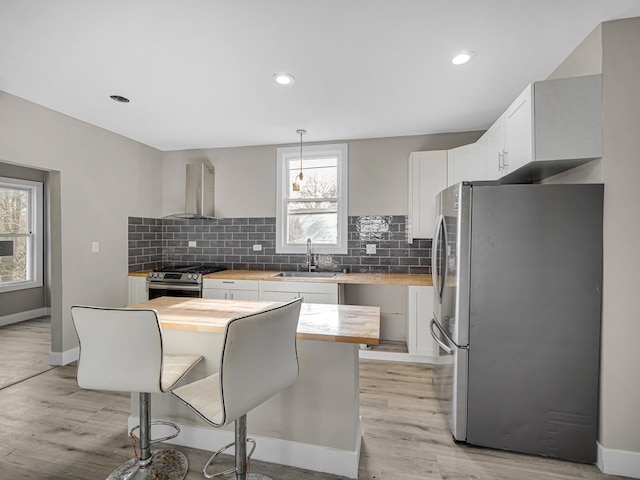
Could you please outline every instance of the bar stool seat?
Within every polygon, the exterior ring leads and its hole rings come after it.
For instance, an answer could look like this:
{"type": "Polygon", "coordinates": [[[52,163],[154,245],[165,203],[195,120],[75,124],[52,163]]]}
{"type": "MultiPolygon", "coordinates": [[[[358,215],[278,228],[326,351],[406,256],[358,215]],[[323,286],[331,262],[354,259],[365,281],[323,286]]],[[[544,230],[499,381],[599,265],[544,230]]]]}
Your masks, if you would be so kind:
{"type": "Polygon", "coordinates": [[[87,389],[132,392],[139,392],[140,424],[129,432],[133,438],[139,430],[140,456],[129,460],[111,473],[106,480],[143,480],[150,479],[183,480],[188,472],[188,461],[184,454],[175,450],[151,450],[151,444],[175,438],[180,431],[177,425],[167,422],[151,422],[150,405],[150,394],[169,392],[203,357],[199,355],[164,355],[162,334],[156,311],[151,309],[110,308],[89,306],[72,306],[71,311],[73,323],[79,340],[80,352],[77,371],[77,380],[79,387],[87,389]],[[151,440],[151,426],[158,424],[173,427],[176,432],[162,438],[151,440]]]}
{"type": "Polygon", "coordinates": [[[226,326],[218,372],[203,379],[172,389],[173,394],[205,421],[215,427],[221,427],[235,421],[235,441],[216,452],[203,467],[203,474],[207,479],[234,473],[237,480],[256,480],[270,478],[263,475],[247,473],[247,462],[255,448],[255,441],[247,436],[246,416],[249,411],[293,384],[298,377],[299,369],[296,345],[297,328],[302,300],[297,299],[285,304],[277,304],[257,313],[233,319],[226,326]],[[206,470],[219,454],[235,445],[235,468],[226,471],[212,474],[206,470]],[[253,444],[250,453],[246,452],[247,442],[253,444]]]}

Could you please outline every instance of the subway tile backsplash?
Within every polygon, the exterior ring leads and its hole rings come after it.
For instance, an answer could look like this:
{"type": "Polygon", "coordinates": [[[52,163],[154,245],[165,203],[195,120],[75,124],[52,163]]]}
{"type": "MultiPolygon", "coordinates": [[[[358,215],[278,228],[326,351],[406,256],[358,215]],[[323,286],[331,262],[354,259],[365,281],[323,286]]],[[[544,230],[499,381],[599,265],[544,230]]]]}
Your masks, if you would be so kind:
{"type": "MultiPolygon", "coordinates": [[[[129,272],[180,264],[216,264],[232,269],[270,270],[287,271],[303,269],[304,255],[275,254],[275,217],[182,220],[129,217],[128,240],[129,272]],[[254,243],[262,246],[262,251],[253,251],[254,243]]],[[[318,270],[333,271],[347,271],[353,273],[430,273],[431,249],[432,239],[415,239],[411,245],[407,241],[407,216],[351,216],[348,225],[348,253],[344,255],[318,255],[318,270]],[[376,244],[376,254],[366,254],[366,244],[376,244]]]]}

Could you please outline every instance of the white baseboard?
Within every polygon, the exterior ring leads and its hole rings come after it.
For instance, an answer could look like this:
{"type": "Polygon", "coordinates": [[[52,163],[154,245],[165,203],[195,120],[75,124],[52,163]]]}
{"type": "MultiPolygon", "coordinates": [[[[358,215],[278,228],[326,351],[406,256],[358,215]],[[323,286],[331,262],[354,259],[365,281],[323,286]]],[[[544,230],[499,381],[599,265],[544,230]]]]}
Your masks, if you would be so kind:
{"type": "Polygon", "coordinates": [[[51,309],[43,308],[34,309],[29,311],[21,312],[0,317],[0,326],[3,326],[37,318],[48,315],[50,314],[46,312],[51,309]]]}
{"type": "Polygon", "coordinates": [[[79,347],[75,347],[71,349],[63,352],[50,352],[49,359],[49,365],[66,365],[74,361],[78,360],[79,356],[79,347]]]}
{"type": "Polygon", "coordinates": [[[597,466],[603,473],[631,478],[640,479],[640,453],[613,449],[604,448],[598,441],[597,460],[597,466]]]}
{"type": "Polygon", "coordinates": [[[365,359],[391,361],[405,362],[418,363],[437,364],[442,360],[438,357],[411,355],[407,353],[378,351],[367,349],[359,349],[359,359],[365,359]]]}
{"type": "MultiPolygon", "coordinates": [[[[355,451],[350,451],[265,437],[249,435],[256,440],[257,446],[252,458],[257,460],[284,465],[356,479],[358,475],[361,437],[359,438],[357,447],[355,451]]],[[[165,443],[191,447],[213,453],[226,445],[235,442],[234,432],[229,430],[209,428],[178,424],[181,434],[165,443]]],[[[131,416],[128,419],[128,430],[139,424],[139,418],[131,416]]],[[[158,437],[165,433],[161,430],[154,430],[153,437],[158,437]]],[[[233,453],[232,449],[226,453],[233,453]]]]}

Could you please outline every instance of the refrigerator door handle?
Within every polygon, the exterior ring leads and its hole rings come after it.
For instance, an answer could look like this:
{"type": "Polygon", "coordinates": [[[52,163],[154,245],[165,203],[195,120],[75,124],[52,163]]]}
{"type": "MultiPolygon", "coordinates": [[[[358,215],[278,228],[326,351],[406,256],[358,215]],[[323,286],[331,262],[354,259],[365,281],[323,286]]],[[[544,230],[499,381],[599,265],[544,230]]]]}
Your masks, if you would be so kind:
{"type": "Polygon", "coordinates": [[[436,289],[438,296],[439,303],[442,304],[443,296],[447,278],[449,249],[448,246],[448,238],[444,215],[439,215],[436,222],[435,241],[436,243],[432,253],[432,272],[433,284],[436,289]],[[444,266],[440,266],[438,253],[440,248],[440,234],[442,231],[443,257],[444,266]],[[442,269],[442,273],[440,273],[440,269],[442,269]]]}
{"type": "Polygon", "coordinates": [[[440,333],[452,343],[449,337],[433,317],[430,322],[430,331],[431,335],[434,339],[445,352],[449,354],[453,354],[453,349],[448,345],[443,342],[439,335],[435,332],[434,327],[437,328],[440,333]]]}

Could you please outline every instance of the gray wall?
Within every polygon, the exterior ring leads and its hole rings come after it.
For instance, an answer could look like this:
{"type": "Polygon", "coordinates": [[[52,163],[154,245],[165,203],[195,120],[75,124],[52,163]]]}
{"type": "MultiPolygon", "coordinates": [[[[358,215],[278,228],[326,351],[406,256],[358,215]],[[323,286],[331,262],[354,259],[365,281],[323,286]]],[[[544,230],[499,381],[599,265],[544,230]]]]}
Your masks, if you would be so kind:
{"type": "Polygon", "coordinates": [[[6,93],[0,91],[0,159],[5,162],[48,171],[51,220],[49,245],[54,254],[50,256],[49,273],[51,290],[52,338],[52,352],[61,354],[74,348],[78,343],[70,320],[70,307],[74,304],[88,304],[123,306],[127,301],[127,281],[128,265],[127,244],[128,216],[158,217],[161,212],[161,152],[102,129],[76,120],[6,93]],[[95,241],[100,241],[100,253],[91,253],[91,244],[95,241]]]}
{"type": "MultiPolygon", "coordinates": [[[[184,210],[185,164],[207,162],[215,166],[215,215],[224,218],[249,217],[274,217],[276,210],[276,151],[278,147],[291,145],[272,145],[264,146],[163,152],[163,182],[162,215],[169,215],[184,210]]],[[[413,151],[448,149],[475,142],[483,132],[462,132],[456,133],[354,140],[338,140],[330,143],[348,143],[349,153],[349,204],[348,215],[406,215],[408,208],[407,186],[408,182],[408,156],[413,151]]]]}
{"type": "Polygon", "coordinates": [[[637,347],[637,340],[640,336],[640,298],[636,290],[640,259],[637,249],[637,240],[640,236],[640,217],[636,212],[640,197],[637,181],[640,176],[640,100],[637,93],[640,82],[640,18],[634,18],[603,23],[554,73],[555,77],[598,73],[598,65],[603,75],[603,158],[550,179],[551,182],[603,182],[605,186],[604,217],[603,316],[602,332],[599,441],[605,449],[620,450],[640,455],[640,379],[637,369],[640,364],[640,351],[637,347]]]}
{"type": "MultiPolygon", "coordinates": [[[[45,292],[46,288],[43,287],[0,293],[0,318],[6,316],[14,314],[38,309],[46,306],[46,297],[45,292]]],[[[46,175],[42,170],[31,169],[15,165],[0,162],[0,177],[7,177],[40,182],[44,183],[46,175]]]]}

